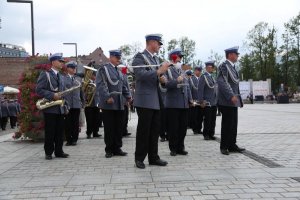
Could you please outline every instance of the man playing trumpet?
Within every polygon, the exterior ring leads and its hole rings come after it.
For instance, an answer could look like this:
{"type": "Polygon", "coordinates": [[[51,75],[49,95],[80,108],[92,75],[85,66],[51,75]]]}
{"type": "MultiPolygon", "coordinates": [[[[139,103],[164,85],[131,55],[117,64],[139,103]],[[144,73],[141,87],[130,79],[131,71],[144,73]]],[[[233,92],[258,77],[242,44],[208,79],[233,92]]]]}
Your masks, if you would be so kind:
{"type": "MultiPolygon", "coordinates": [[[[170,64],[171,63],[165,62],[159,67],[148,67],[134,68],[134,72],[136,77],[136,84],[134,100],[134,106],[136,107],[138,116],[138,121],[136,137],[135,164],[137,168],[145,169],[145,165],[143,162],[148,153],[149,164],[151,165],[166,166],[168,163],[160,158],[158,154],[158,139],[160,131],[161,121],[161,115],[160,111],[163,107],[163,100],[161,96],[159,85],[160,78],[167,70],[170,64]]],[[[158,53],[161,45],[162,45],[162,35],[158,34],[150,34],[146,36],[146,49],[142,53],[138,53],[134,58],[132,64],[133,66],[152,65],[159,65],[159,60],[155,53],[158,53]]],[[[163,83],[163,78],[160,79],[163,83]]]]}
{"type": "Polygon", "coordinates": [[[191,92],[189,87],[188,80],[185,76],[185,73],[182,68],[181,60],[183,56],[182,50],[179,48],[171,51],[169,54],[170,59],[173,65],[169,68],[166,74],[167,80],[165,87],[167,88],[166,97],[166,101],[167,125],[167,132],[169,139],[169,147],[171,156],[182,155],[186,155],[189,153],[185,149],[184,141],[186,134],[188,122],[188,111],[190,102],[192,102],[191,92]]]}

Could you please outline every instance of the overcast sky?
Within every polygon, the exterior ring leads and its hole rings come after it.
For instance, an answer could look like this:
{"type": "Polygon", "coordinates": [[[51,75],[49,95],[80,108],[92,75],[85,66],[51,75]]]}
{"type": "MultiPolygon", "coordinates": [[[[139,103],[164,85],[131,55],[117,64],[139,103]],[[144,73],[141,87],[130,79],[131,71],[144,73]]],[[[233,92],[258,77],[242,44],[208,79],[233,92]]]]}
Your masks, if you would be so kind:
{"type": "MultiPolygon", "coordinates": [[[[44,54],[62,52],[66,56],[75,56],[74,46],[63,45],[62,42],[76,42],[78,46],[78,55],[88,54],[98,47],[102,47],[107,56],[108,50],[118,48],[122,45],[140,42],[144,46],[144,35],[151,33],[162,33],[164,41],[185,36],[196,41],[196,58],[206,61],[211,50],[223,54],[223,49],[233,46],[242,46],[249,30],[253,28],[258,22],[265,21],[279,29],[278,39],[283,31],[283,24],[300,12],[300,0],[150,0],[71,0],[33,0],[34,4],[35,48],[36,53],[44,54]]],[[[21,45],[31,54],[30,4],[9,3],[5,0],[0,0],[0,16],[2,20],[0,32],[0,42],[21,45]]]]}

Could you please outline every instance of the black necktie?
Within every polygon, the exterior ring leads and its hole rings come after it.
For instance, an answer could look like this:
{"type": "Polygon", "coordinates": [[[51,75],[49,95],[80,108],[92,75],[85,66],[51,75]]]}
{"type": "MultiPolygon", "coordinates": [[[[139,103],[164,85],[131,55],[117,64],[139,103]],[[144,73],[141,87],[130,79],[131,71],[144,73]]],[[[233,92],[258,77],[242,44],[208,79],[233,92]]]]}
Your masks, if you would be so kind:
{"type": "Polygon", "coordinates": [[[60,78],[59,73],[57,73],[57,77],[58,89],[59,91],[60,82],[60,78]]]}

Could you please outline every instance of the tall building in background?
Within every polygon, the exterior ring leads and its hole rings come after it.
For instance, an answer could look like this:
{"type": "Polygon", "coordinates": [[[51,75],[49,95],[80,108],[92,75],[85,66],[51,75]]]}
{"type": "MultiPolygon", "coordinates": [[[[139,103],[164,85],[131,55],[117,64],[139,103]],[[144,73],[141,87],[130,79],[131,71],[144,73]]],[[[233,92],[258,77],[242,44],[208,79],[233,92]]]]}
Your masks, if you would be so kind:
{"type": "Polygon", "coordinates": [[[4,43],[0,43],[0,57],[27,57],[30,55],[26,52],[25,48],[17,45],[10,44],[4,43]]]}

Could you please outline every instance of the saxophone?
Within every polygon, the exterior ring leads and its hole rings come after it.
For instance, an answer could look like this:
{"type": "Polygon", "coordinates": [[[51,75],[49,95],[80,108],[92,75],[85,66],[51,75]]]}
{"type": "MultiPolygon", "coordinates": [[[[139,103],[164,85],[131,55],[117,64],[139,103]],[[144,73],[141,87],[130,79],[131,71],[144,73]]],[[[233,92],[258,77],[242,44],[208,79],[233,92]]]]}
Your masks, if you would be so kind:
{"type": "MultiPolygon", "coordinates": [[[[36,102],[36,106],[38,110],[42,110],[50,107],[58,105],[63,106],[65,101],[66,100],[61,99],[59,100],[55,100],[51,101],[45,98],[41,99],[40,99],[36,102]]],[[[76,80],[75,80],[78,84],[79,85],[70,88],[61,92],[58,92],[59,95],[63,97],[64,96],[69,93],[75,90],[80,88],[81,86],[80,82],[76,80]]]]}

